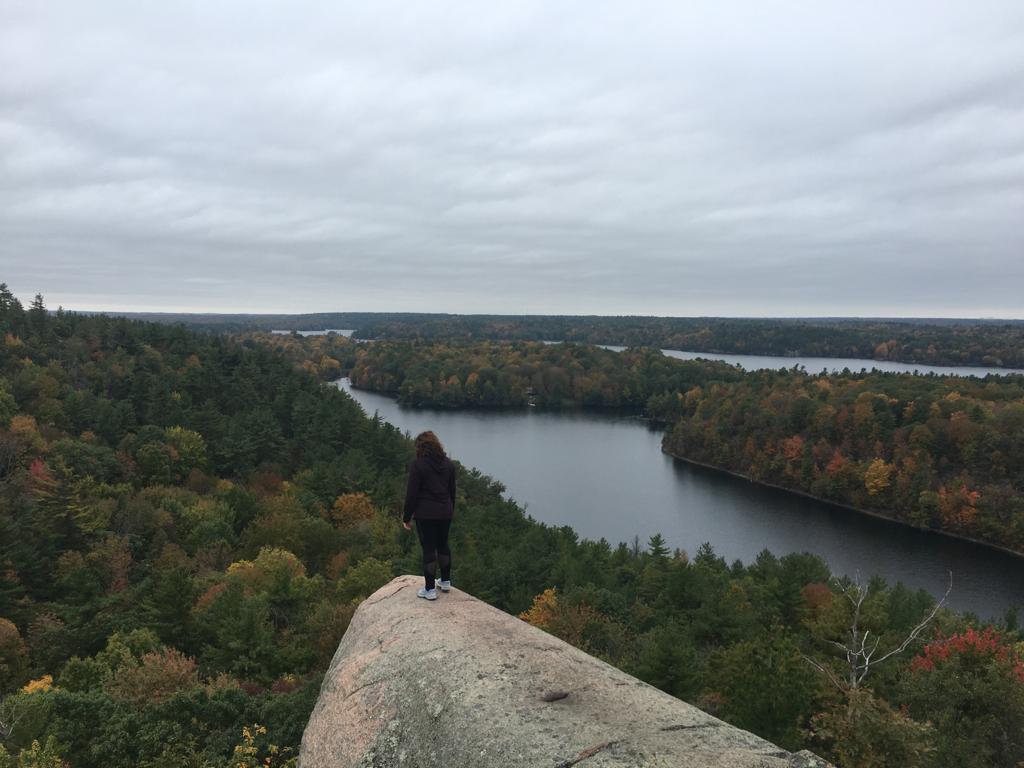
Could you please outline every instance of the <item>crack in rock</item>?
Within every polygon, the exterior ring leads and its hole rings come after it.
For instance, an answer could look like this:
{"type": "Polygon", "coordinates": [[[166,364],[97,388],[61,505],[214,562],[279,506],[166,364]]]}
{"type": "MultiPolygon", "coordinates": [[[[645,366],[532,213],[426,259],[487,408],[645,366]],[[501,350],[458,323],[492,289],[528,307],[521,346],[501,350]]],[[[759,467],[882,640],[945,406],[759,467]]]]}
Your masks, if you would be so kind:
{"type": "Polygon", "coordinates": [[[391,592],[376,599],[371,601],[369,600],[364,601],[363,605],[369,606],[375,604],[393,596],[403,589],[409,586],[409,584],[403,584],[391,592]]]}
{"type": "Polygon", "coordinates": [[[359,691],[370,686],[379,684],[386,682],[387,678],[381,678],[369,681],[358,686],[345,694],[342,698],[342,700],[346,700],[359,691]]]}
{"type": "Polygon", "coordinates": [[[556,764],[555,768],[571,768],[581,762],[618,743],[618,740],[614,740],[605,742],[595,745],[580,752],[576,757],[568,759],[556,764]]]}

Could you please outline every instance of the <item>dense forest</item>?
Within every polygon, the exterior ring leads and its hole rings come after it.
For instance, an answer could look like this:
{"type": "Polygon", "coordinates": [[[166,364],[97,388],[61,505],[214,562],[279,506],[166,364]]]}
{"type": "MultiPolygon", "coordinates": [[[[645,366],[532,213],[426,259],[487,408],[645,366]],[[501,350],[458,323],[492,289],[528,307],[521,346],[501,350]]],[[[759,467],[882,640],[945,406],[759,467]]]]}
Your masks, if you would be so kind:
{"type": "Polygon", "coordinates": [[[668,452],[832,501],[877,513],[920,527],[936,529],[1024,552],[1024,376],[978,380],[887,374],[843,376],[811,376],[797,372],[755,372],[738,381],[693,388],[677,395],[680,417],[663,442],[668,452]]]}
{"type": "Polygon", "coordinates": [[[246,332],[227,335],[231,341],[247,346],[257,344],[280,355],[293,364],[293,366],[324,381],[334,381],[348,374],[355,362],[357,350],[362,346],[346,337],[332,333],[328,334],[303,337],[296,334],[281,334],[265,332],[246,332]]]}
{"type": "MultiPolygon", "coordinates": [[[[398,513],[411,442],[383,421],[367,417],[349,397],[323,382],[351,351],[344,342],[225,337],[157,324],[47,312],[40,296],[27,308],[0,287],[0,768],[290,766],[324,670],[358,602],[396,574],[419,570],[414,537],[400,528],[398,513]]],[[[579,540],[571,529],[539,525],[503,496],[501,484],[463,467],[453,540],[455,585],[727,720],[791,748],[807,746],[848,766],[1008,766],[1024,760],[1024,666],[1015,616],[992,627],[942,609],[925,630],[915,629],[936,607],[929,595],[874,580],[863,584],[833,579],[815,555],[761,556],[748,566],[727,563],[696,541],[688,553],[668,550],[657,535],[644,546],[579,540]],[[852,633],[878,645],[873,663],[853,667],[841,647],[852,633]],[[919,639],[879,664],[912,634],[919,639]]],[[[709,389],[729,382],[693,384],[709,389]]]]}
{"type": "Polygon", "coordinates": [[[529,404],[550,408],[592,407],[643,410],[654,395],[685,390],[714,381],[740,381],[744,374],[737,368],[720,362],[682,361],[664,356],[658,350],[638,349],[615,352],[585,344],[546,344],[538,342],[497,343],[454,343],[378,342],[356,346],[349,376],[354,386],[396,395],[401,403],[417,406],[458,407],[521,407],[529,404]]]}
{"type": "Polygon", "coordinates": [[[572,341],[607,345],[644,346],[709,353],[855,358],[938,365],[995,366],[1024,369],[1024,321],[869,319],[812,318],[804,319],[755,318],[687,318],[620,316],[524,316],[387,313],[328,313],[297,315],[204,315],[151,313],[135,315],[137,319],[179,323],[206,330],[225,331],[346,329],[363,339],[413,340],[572,341]]]}

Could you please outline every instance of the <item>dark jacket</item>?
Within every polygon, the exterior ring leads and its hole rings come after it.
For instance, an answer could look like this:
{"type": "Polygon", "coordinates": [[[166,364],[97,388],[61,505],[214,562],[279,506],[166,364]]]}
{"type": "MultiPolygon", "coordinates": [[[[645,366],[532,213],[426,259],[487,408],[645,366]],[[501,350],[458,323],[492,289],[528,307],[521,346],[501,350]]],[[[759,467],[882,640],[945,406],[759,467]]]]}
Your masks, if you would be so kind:
{"type": "Polygon", "coordinates": [[[404,508],[404,521],[408,522],[414,517],[421,519],[444,520],[453,518],[456,489],[455,466],[448,458],[438,459],[431,457],[418,457],[409,466],[407,490],[404,508]]]}

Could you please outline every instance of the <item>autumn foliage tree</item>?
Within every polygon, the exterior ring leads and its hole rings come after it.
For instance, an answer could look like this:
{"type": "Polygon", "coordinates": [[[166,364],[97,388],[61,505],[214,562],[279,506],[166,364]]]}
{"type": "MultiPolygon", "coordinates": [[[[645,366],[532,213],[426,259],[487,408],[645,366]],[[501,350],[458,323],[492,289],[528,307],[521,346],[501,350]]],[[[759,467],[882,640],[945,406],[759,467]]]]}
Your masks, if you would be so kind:
{"type": "Polygon", "coordinates": [[[808,375],[799,371],[763,371],[751,373],[738,382],[726,382],[688,394],[677,421],[664,438],[664,448],[677,456],[719,466],[755,479],[886,516],[918,527],[929,527],[1024,551],[1024,448],[1019,440],[1024,431],[1024,391],[1020,377],[993,377],[986,380],[887,374],[808,375]]]}
{"type": "Polygon", "coordinates": [[[371,499],[364,493],[349,493],[338,496],[331,507],[331,518],[341,529],[350,528],[360,523],[370,521],[374,516],[374,509],[371,499]]]}
{"type": "Polygon", "coordinates": [[[936,764],[942,768],[1017,765],[1024,761],[1024,660],[1017,647],[1009,643],[998,630],[990,626],[979,630],[972,627],[947,635],[941,634],[913,659],[902,690],[910,711],[916,718],[933,722],[939,750],[936,764]]]}

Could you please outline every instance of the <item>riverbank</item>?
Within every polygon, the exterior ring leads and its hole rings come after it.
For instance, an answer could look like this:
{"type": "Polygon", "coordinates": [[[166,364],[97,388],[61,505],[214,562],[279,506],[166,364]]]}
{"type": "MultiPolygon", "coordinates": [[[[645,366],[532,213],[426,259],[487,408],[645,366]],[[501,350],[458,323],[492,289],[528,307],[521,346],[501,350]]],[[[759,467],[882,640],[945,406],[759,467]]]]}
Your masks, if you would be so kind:
{"type": "Polygon", "coordinates": [[[939,529],[921,526],[874,511],[852,506],[814,495],[804,491],[757,479],[745,474],[683,456],[666,449],[663,442],[661,451],[674,459],[750,482],[759,486],[773,489],[828,505],[840,509],[881,520],[924,533],[936,534],[945,538],[966,542],[1004,553],[1024,561],[1024,552],[1011,549],[983,540],[939,529]]]}

